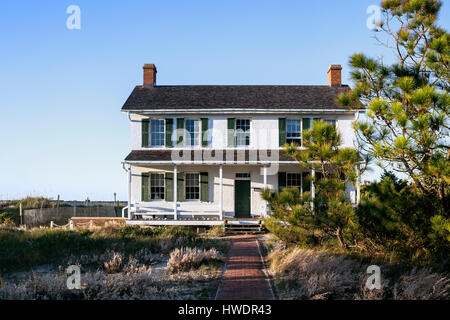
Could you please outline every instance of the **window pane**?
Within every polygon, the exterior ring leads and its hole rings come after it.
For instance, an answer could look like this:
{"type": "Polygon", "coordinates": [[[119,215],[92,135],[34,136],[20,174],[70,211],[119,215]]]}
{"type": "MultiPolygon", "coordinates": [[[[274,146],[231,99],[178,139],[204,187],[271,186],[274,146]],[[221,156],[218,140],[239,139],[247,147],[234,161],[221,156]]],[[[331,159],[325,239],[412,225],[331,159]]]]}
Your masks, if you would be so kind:
{"type": "Polygon", "coordinates": [[[301,138],[301,123],[300,119],[287,119],[286,126],[286,142],[289,143],[295,143],[300,144],[301,138]]]}
{"type": "Polygon", "coordinates": [[[187,119],[186,122],[186,146],[198,146],[199,144],[200,130],[199,124],[199,120],[197,119],[187,119]]]}
{"type": "Polygon", "coordinates": [[[248,119],[237,119],[236,122],[236,146],[249,146],[250,144],[250,120],[248,119]]]}
{"type": "Polygon", "coordinates": [[[332,124],[334,127],[336,124],[336,120],[334,119],[325,119],[324,122],[330,124],[332,124]]]}
{"type": "Polygon", "coordinates": [[[299,173],[287,173],[287,187],[289,188],[293,188],[295,187],[301,190],[301,174],[299,173]]]}
{"type": "Polygon", "coordinates": [[[150,179],[150,198],[156,200],[160,200],[164,199],[164,174],[151,174],[150,179]]]}
{"type": "Polygon", "coordinates": [[[199,184],[199,174],[195,173],[186,173],[185,188],[186,199],[189,200],[198,200],[199,198],[200,191],[199,184]]]}
{"type": "Polygon", "coordinates": [[[162,120],[152,119],[150,122],[150,126],[151,146],[154,147],[164,146],[165,145],[164,140],[164,120],[162,120]]]}

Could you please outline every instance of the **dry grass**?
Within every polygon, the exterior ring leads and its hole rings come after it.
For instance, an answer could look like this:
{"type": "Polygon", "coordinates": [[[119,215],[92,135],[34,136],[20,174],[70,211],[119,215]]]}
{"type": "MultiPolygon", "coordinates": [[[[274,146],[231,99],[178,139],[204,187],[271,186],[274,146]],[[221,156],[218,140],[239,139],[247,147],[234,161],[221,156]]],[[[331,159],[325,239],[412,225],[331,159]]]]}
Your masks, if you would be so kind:
{"type": "Polygon", "coordinates": [[[430,268],[419,268],[421,269],[414,268],[409,273],[402,275],[399,281],[394,286],[393,295],[394,299],[405,300],[422,300],[449,299],[450,287],[450,278],[438,273],[433,273],[430,268]]]}
{"type": "MultiPolygon", "coordinates": [[[[66,285],[67,277],[64,272],[65,268],[59,266],[58,270],[49,269],[39,273],[35,272],[24,272],[4,279],[3,285],[0,289],[0,300],[17,299],[24,300],[47,299],[67,300],[78,299],[98,300],[105,299],[109,300],[134,299],[208,299],[212,294],[213,282],[219,274],[217,266],[201,265],[197,268],[184,271],[179,270],[176,274],[168,274],[167,259],[156,255],[144,248],[134,255],[126,256],[120,252],[108,251],[100,255],[86,255],[78,258],[72,257],[72,263],[78,264],[82,269],[81,280],[83,289],[77,290],[69,290],[66,285]],[[154,272],[150,264],[154,264],[158,272],[154,272]],[[91,268],[86,268],[87,264],[91,268]]],[[[219,257],[218,251],[213,250],[195,249],[184,249],[184,264],[189,260],[192,266],[198,263],[205,263],[219,257]]]]}
{"type": "Polygon", "coordinates": [[[104,266],[107,273],[110,274],[118,273],[122,269],[123,261],[122,255],[120,253],[116,253],[114,252],[110,260],[106,262],[104,262],[104,266]]]}
{"type": "Polygon", "coordinates": [[[405,273],[397,274],[391,270],[394,266],[386,265],[380,265],[381,271],[381,289],[368,290],[365,285],[369,276],[366,272],[369,264],[363,264],[357,260],[345,256],[331,254],[323,251],[305,250],[297,247],[288,249],[277,247],[269,253],[270,271],[274,276],[277,289],[281,299],[409,299],[427,300],[432,299],[449,299],[450,279],[448,274],[433,272],[432,268],[415,268],[405,273]]]}
{"type": "Polygon", "coordinates": [[[208,250],[195,248],[186,248],[176,248],[171,252],[167,267],[169,273],[173,274],[182,271],[188,271],[192,269],[196,268],[204,264],[217,262],[222,258],[218,251],[214,248],[208,250]]]}

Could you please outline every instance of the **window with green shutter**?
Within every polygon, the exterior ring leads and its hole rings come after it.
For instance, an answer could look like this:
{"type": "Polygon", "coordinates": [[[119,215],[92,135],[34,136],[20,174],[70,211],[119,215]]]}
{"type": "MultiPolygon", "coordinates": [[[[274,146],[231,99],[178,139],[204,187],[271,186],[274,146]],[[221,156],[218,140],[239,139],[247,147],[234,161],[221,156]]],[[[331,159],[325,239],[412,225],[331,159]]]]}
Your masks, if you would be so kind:
{"type": "Polygon", "coordinates": [[[283,188],[287,187],[286,186],[286,173],[284,172],[278,172],[278,186],[279,192],[281,192],[283,188]]]}
{"type": "Polygon", "coordinates": [[[227,121],[227,127],[228,131],[227,138],[227,143],[228,147],[235,147],[235,118],[228,118],[227,121]]]}
{"type": "Polygon", "coordinates": [[[282,145],[283,147],[286,142],[286,118],[279,118],[279,144],[280,148],[282,145]]]}
{"type": "Polygon", "coordinates": [[[208,202],[209,201],[208,178],[208,172],[200,172],[200,201],[204,202],[208,202]]]}
{"type": "Polygon", "coordinates": [[[149,119],[143,119],[141,123],[142,139],[141,138],[142,143],[142,147],[145,148],[149,147],[149,119]]]}
{"type": "Polygon", "coordinates": [[[173,147],[172,137],[173,131],[173,120],[172,118],[169,118],[165,119],[165,127],[166,125],[165,132],[165,146],[168,147],[173,147]]]}
{"type": "Polygon", "coordinates": [[[209,124],[209,119],[207,118],[201,118],[201,143],[202,147],[208,147],[209,138],[208,134],[209,124]]]}
{"type": "Polygon", "coordinates": [[[150,192],[149,188],[150,184],[149,177],[149,173],[141,173],[141,201],[145,202],[148,201],[149,201],[150,192]]]}
{"type": "Polygon", "coordinates": [[[185,200],[185,174],[180,172],[180,173],[177,174],[177,201],[181,201],[180,202],[185,200]]]}
{"type": "Polygon", "coordinates": [[[183,147],[184,145],[184,118],[177,118],[177,122],[176,120],[177,126],[177,136],[176,140],[177,144],[177,147],[183,147]]]}
{"type": "Polygon", "coordinates": [[[173,201],[173,191],[174,183],[173,185],[174,174],[171,172],[166,172],[165,175],[165,200],[168,201],[173,201]]]}

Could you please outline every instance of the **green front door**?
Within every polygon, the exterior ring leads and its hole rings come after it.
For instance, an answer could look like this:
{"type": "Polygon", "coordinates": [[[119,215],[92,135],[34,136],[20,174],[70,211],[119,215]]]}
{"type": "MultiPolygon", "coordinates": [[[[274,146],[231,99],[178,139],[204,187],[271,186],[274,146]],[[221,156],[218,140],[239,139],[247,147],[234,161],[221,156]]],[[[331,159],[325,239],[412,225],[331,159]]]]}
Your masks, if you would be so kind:
{"type": "Polygon", "coordinates": [[[244,218],[251,217],[250,210],[250,180],[235,180],[235,217],[244,218]]]}

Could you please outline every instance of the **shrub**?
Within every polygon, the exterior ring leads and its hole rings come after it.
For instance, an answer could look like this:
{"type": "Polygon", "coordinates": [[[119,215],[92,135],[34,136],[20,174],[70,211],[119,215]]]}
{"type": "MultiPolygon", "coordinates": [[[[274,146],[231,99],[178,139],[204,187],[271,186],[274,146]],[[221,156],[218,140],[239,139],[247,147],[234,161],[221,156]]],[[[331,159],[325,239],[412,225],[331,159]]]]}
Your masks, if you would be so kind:
{"type": "Polygon", "coordinates": [[[191,269],[199,267],[203,264],[220,261],[221,257],[219,253],[215,248],[207,250],[203,249],[195,248],[190,248],[187,247],[183,248],[177,248],[170,253],[170,257],[167,266],[168,272],[173,274],[182,271],[188,271],[191,269]]]}
{"type": "Polygon", "coordinates": [[[361,203],[356,211],[357,221],[357,237],[363,240],[368,239],[365,245],[376,251],[383,251],[391,253],[398,258],[409,261],[418,262],[443,261],[449,256],[450,234],[450,218],[435,214],[439,209],[439,199],[422,196],[415,188],[393,178],[388,174],[379,182],[375,182],[365,187],[361,203]]]}
{"type": "Polygon", "coordinates": [[[104,263],[105,271],[109,274],[117,273],[122,270],[121,269],[123,264],[123,259],[121,254],[119,253],[114,252],[110,260],[104,263]]]}

